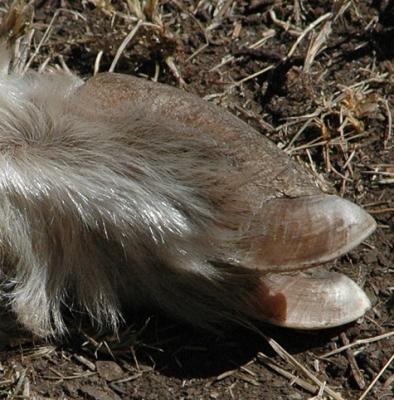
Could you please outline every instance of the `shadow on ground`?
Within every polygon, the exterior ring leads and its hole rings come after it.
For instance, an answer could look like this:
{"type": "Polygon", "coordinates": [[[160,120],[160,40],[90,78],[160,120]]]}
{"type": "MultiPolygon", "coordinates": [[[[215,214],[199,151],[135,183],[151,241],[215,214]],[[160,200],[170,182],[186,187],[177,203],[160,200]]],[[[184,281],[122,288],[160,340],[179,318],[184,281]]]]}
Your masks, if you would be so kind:
{"type": "Polygon", "coordinates": [[[259,324],[255,332],[250,329],[237,326],[227,326],[221,334],[207,332],[170,320],[163,316],[154,316],[142,322],[136,322],[127,329],[121,332],[118,338],[104,335],[92,339],[95,335],[77,333],[73,335],[67,345],[69,351],[81,353],[81,349],[91,355],[98,353],[98,358],[119,359],[130,362],[137,360],[139,364],[151,366],[157,371],[166,376],[182,379],[217,377],[227,371],[238,368],[252,360],[261,352],[269,356],[276,355],[263,335],[275,340],[291,354],[301,353],[324,345],[345,328],[312,332],[287,329],[259,324]],[[89,338],[86,342],[82,337],[89,338]]]}

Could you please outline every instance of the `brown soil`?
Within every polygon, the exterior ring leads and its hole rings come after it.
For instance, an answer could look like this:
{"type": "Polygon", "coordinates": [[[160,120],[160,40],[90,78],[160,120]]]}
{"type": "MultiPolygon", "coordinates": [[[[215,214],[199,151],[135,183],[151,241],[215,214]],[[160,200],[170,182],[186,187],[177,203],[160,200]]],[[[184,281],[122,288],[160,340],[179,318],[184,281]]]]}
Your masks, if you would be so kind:
{"type": "MultiPolygon", "coordinates": [[[[276,142],[313,172],[321,185],[358,203],[371,212],[379,224],[376,233],[357,249],[339,260],[333,267],[346,273],[364,287],[374,305],[362,320],[342,329],[309,333],[259,326],[260,331],[282,345],[288,353],[281,356],[261,335],[240,328],[227,330],[222,337],[202,332],[155,314],[146,314],[130,321],[121,338],[88,334],[81,328],[63,343],[51,344],[19,339],[4,347],[0,355],[0,398],[59,399],[284,399],[329,398],[359,399],[379,372],[383,372],[364,399],[389,399],[394,397],[394,361],[384,369],[394,351],[394,291],[394,133],[392,129],[394,98],[394,4],[391,0],[339,1],[333,3],[320,0],[305,2],[298,1],[252,0],[217,1],[161,0],[156,14],[146,9],[141,15],[148,22],[142,25],[120,55],[115,71],[149,77],[194,92],[226,107],[276,142]],[[286,354],[291,355],[334,392],[323,391],[319,398],[319,387],[286,354]],[[321,356],[344,345],[365,338],[377,338],[328,357],[321,356]],[[318,52],[312,50],[319,39],[318,52]],[[326,14],[320,22],[310,25],[326,14]]],[[[88,0],[81,2],[66,0],[41,0],[35,2],[34,46],[38,45],[54,14],[58,10],[48,38],[44,41],[31,67],[37,68],[49,56],[51,64],[64,62],[72,71],[83,77],[91,77],[97,55],[102,52],[99,71],[108,70],[121,43],[138,22],[124,1],[88,0]]]]}

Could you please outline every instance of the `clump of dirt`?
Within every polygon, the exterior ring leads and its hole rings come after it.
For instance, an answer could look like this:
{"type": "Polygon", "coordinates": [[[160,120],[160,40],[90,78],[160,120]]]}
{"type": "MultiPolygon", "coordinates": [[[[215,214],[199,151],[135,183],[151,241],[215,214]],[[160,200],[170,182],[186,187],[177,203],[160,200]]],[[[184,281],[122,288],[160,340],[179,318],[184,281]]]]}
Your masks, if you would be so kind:
{"type": "Polygon", "coordinates": [[[106,335],[92,335],[81,329],[64,343],[52,345],[21,339],[3,349],[0,355],[0,398],[59,399],[293,399],[314,398],[351,399],[384,399],[394,395],[394,143],[393,120],[394,93],[393,62],[394,7],[391,1],[311,1],[238,0],[228,1],[189,0],[135,1],[87,0],[82,2],[42,0],[33,3],[34,18],[28,28],[34,28],[32,68],[39,68],[46,64],[59,64],[86,78],[99,71],[111,70],[138,75],[180,87],[226,107],[270,138],[312,172],[321,186],[359,203],[377,219],[377,232],[356,250],[338,260],[334,268],[343,271],[363,286],[373,302],[373,307],[364,318],[351,326],[329,331],[308,333],[261,326],[264,336],[240,328],[226,332],[226,337],[218,337],[158,316],[141,315],[119,339],[106,335]],[[299,364],[310,370],[309,375],[299,364]]]}

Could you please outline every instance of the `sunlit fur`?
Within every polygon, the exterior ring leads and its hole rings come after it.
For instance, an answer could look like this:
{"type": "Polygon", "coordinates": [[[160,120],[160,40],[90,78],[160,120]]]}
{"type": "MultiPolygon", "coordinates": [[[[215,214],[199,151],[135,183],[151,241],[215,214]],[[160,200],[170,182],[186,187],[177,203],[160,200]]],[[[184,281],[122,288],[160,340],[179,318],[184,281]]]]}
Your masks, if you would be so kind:
{"type": "Polygon", "coordinates": [[[238,319],[235,311],[256,280],[253,273],[240,267],[235,263],[236,254],[224,256],[221,252],[224,244],[243,232],[235,230],[237,213],[226,214],[217,206],[235,191],[243,177],[232,170],[233,180],[224,179],[229,173],[229,164],[225,156],[213,146],[212,139],[199,135],[184,135],[179,125],[162,127],[153,115],[150,121],[141,121],[131,114],[127,119],[104,123],[85,116],[83,106],[73,94],[82,83],[78,78],[58,73],[44,75],[29,73],[25,75],[5,75],[0,78],[0,226],[2,296],[22,326],[40,336],[59,335],[66,331],[62,310],[66,307],[72,311],[85,312],[97,325],[106,325],[116,330],[122,318],[122,306],[155,305],[176,316],[202,326],[211,325],[223,318],[238,319]]]}

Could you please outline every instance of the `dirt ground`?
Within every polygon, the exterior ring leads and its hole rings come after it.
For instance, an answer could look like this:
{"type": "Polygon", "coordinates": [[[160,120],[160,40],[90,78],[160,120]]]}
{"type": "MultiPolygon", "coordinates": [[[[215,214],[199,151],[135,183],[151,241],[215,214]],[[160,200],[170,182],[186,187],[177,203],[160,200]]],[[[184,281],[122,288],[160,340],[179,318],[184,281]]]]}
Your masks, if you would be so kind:
{"type": "MultiPolygon", "coordinates": [[[[343,271],[364,287],[373,304],[366,316],[350,326],[322,332],[299,332],[259,325],[265,336],[240,328],[229,329],[222,337],[199,331],[156,314],[148,313],[132,320],[119,338],[89,333],[88,329],[78,328],[64,343],[45,343],[27,338],[18,338],[2,348],[0,355],[0,398],[15,399],[265,399],[393,399],[394,395],[394,139],[393,125],[394,89],[394,2],[389,0],[339,1],[213,0],[174,0],[148,1],[144,10],[138,1],[84,0],[38,0],[33,3],[34,12],[32,50],[38,50],[30,66],[63,65],[85,79],[95,72],[109,70],[142,76],[180,87],[226,107],[270,138],[312,172],[324,190],[335,192],[360,204],[377,219],[377,232],[354,251],[338,260],[331,268],[343,271]]],[[[0,2],[1,14],[5,2],[0,2]]]]}

